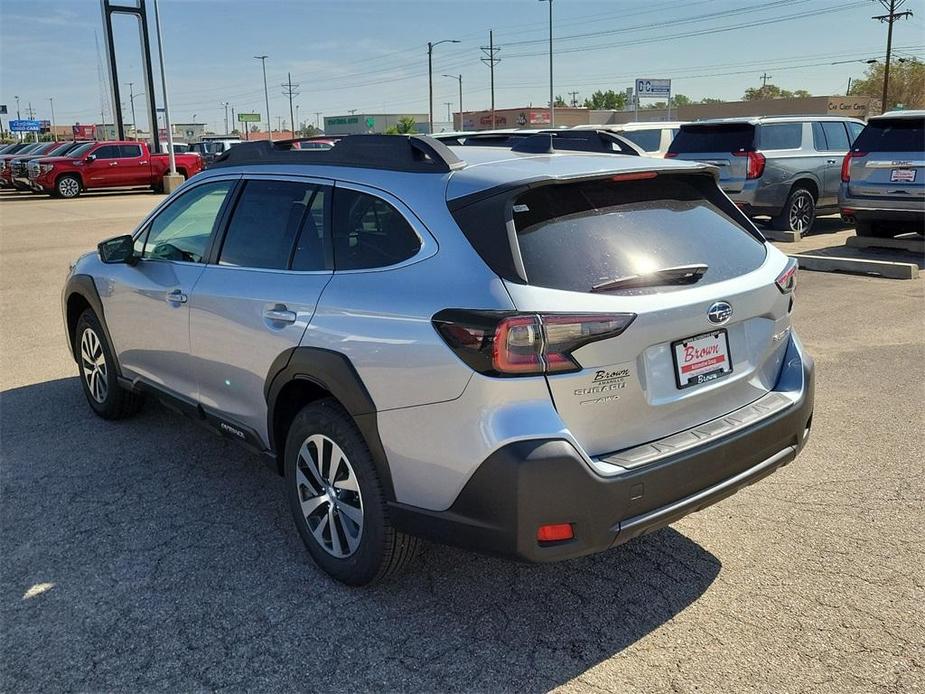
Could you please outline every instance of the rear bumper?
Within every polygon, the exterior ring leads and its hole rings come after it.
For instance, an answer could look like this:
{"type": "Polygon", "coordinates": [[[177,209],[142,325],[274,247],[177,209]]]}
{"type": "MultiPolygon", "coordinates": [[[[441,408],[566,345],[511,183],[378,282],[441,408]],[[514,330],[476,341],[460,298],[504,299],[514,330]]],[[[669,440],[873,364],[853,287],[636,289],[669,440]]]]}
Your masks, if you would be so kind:
{"type": "Polygon", "coordinates": [[[430,511],[395,503],[389,509],[395,527],[440,542],[536,562],[556,561],[599,552],[661,527],[719,501],[792,461],[807,441],[813,412],[814,371],[811,359],[803,355],[796,340],[791,341],[779,387],[792,397],[793,405],[723,438],[608,477],[597,474],[571,443],[560,439],[527,440],[509,444],[496,451],[479,466],[448,511],[430,511]],[[571,523],[575,538],[555,543],[539,543],[535,536],[540,525],[571,523]]]}
{"type": "Polygon", "coordinates": [[[858,219],[866,221],[920,221],[925,222],[925,200],[903,199],[875,197],[863,197],[847,195],[845,183],[841,185],[838,200],[839,207],[842,216],[849,219],[858,219]]]}

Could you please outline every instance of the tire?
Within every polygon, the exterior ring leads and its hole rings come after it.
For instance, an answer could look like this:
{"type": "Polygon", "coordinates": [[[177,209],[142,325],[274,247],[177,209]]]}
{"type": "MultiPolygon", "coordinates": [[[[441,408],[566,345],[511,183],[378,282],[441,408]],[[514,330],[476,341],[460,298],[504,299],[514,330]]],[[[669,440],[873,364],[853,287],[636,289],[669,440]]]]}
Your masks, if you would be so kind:
{"type": "Polygon", "coordinates": [[[136,413],[143,403],[143,396],[124,389],[116,379],[115,361],[104,331],[96,315],[91,309],[86,309],[78,320],[74,337],[75,350],[77,354],[82,388],[90,406],[97,415],[104,419],[115,420],[126,418],[136,413]]]}
{"type": "Polygon", "coordinates": [[[328,398],[308,404],[295,417],[287,435],[284,464],[287,495],[298,531],[308,551],[318,566],[339,582],[354,586],[366,585],[400,572],[419,552],[421,540],[396,531],[390,524],[382,486],[366,443],[351,418],[334,399],[328,398]]]}
{"type": "Polygon", "coordinates": [[[69,175],[65,175],[58,179],[55,185],[55,192],[57,197],[68,199],[77,198],[81,192],[80,180],[77,176],[69,175]]]}
{"type": "Polygon", "coordinates": [[[868,220],[856,220],[855,226],[856,235],[860,237],[879,238],[893,238],[898,233],[896,229],[885,228],[876,222],[868,220]]]}
{"type": "Polygon", "coordinates": [[[815,199],[811,191],[804,187],[798,186],[792,190],[780,214],[771,220],[772,227],[778,230],[798,232],[805,235],[811,230],[815,220],[815,199]]]}

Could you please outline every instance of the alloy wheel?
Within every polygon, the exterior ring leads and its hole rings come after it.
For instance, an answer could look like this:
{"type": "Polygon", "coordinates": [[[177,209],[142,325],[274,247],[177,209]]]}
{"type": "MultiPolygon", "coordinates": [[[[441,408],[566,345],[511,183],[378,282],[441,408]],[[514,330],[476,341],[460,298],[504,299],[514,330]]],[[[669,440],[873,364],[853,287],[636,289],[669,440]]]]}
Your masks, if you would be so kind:
{"type": "Polygon", "coordinates": [[[62,196],[67,198],[74,197],[79,193],[79,183],[74,179],[69,177],[61,180],[58,185],[59,192],[62,196]]]}
{"type": "Polygon", "coordinates": [[[813,213],[813,202],[811,196],[805,192],[801,192],[792,199],[788,217],[790,227],[792,231],[802,232],[807,230],[811,224],[813,213]]]}
{"type": "Polygon", "coordinates": [[[105,401],[108,391],[108,372],[105,357],[100,339],[93,329],[88,328],[83,331],[81,342],[81,357],[83,376],[88,388],[89,392],[95,401],[101,404],[105,401]]]}
{"type": "Polygon", "coordinates": [[[363,529],[363,501],[354,470],[342,449],[329,437],[316,433],[306,439],[299,450],[295,478],[303,517],[313,537],[324,550],[336,558],[346,558],[353,554],[359,546],[363,529]]]}

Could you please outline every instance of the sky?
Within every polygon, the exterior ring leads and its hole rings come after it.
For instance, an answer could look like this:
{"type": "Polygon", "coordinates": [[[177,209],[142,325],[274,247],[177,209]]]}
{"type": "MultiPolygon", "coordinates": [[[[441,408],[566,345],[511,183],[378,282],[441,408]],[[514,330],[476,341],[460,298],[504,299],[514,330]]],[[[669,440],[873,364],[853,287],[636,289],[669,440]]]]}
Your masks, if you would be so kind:
{"type": "MultiPolygon", "coordinates": [[[[272,125],[290,121],[288,100],[281,92],[289,72],[298,87],[299,122],[348,113],[427,112],[427,41],[456,40],[434,47],[434,120],[445,120],[447,105],[458,111],[458,81],[443,74],[462,75],[464,109],[487,109],[490,102],[489,69],[479,61],[492,29],[500,60],[495,69],[496,108],[544,105],[548,100],[548,3],[535,0],[376,0],[159,0],[172,122],[205,122],[212,131],[224,132],[225,101],[238,112],[266,113],[261,65],[253,56],[266,54],[272,125]]],[[[782,89],[805,89],[816,95],[844,94],[849,77],[861,77],[868,59],[884,57],[887,27],[870,17],[884,12],[875,0],[553,0],[554,90],[568,101],[575,90],[580,101],[597,89],[624,90],[637,78],[671,78],[673,91],[694,98],[740,99],[746,87],[760,85],[763,72],[782,89]]],[[[100,122],[103,27],[99,0],[0,0],[0,101],[15,115],[17,95],[24,118],[30,101],[36,118],[49,118],[53,96],[56,124],[100,122]]],[[[133,18],[119,17],[115,28],[125,122],[132,122],[128,82],[133,82],[138,126],[147,127],[145,91],[137,28],[133,18]]],[[[895,23],[893,44],[897,56],[925,56],[925,0],[905,0],[915,17],[895,23]]]]}

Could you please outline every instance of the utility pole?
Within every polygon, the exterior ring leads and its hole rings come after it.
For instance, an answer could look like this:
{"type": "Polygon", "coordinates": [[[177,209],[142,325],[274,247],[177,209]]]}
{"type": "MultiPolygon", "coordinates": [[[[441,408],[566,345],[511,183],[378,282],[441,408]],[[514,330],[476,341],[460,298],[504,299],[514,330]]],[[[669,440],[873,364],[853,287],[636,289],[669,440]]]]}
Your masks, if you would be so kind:
{"type": "Polygon", "coordinates": [[[451,110],[452,102],[444,102],[447,108],[447,121],[450,122],[451,120],[451,110]]]}
{"type": "Polygon", "coordinates": [[[134,103],[133,82],[127,82],[130,89],[130,98],[132,118],[133,139],[137,139],[137,129],[135,111],[134,107],[134,103]]]}
{"type": "Polygon", "coordinates": [[[54,97],[50,97],[49,100],[51,108],[51,125],[53,137],[53,141],[57,142],[57,137],[55,127],[54,102],[54,97]]]}
{"type": "MultiPolygon", "coordinates": [[[[34,120],[34,111],[30,101],[29,100],[28,105],[29,120],[34,120]]],[[[37,142],[39,141],[39,136],[38,132],[34,132],[34,141],[37,142]]]]}
{"type": "Polygon", "coordinates": [[[234,124],[236,123],[235,116],[235,107],[231,105],[231,124],[236,128],[238,127],[234,124]]]}
{"type": "Polygon", "coordinates": [[[904,4],[906,0],[878,0],[883,7],[888,10],[888,14],[871,17],[883,23],[885,21],[888,25],[887,41],[881,104],[882,113],[889,110],[888,96],[892,41],[893,23],[899,19],[907,19],[913,16],[912,12],[908,10],[900,12],[896,11],[904,4]]]}
{"type": "Polygon", "coordinates": [[[300,92],[296,91],[299,86],[299,83],[293,84],[291,81],[291,73],[287,73],[287,83],[282,83],[283,91],[283,95],[289,98],[291,130],[294,134],[295,130],[295,118],[293,108],[293,97],[298,96],[300,92]]]}
{"type": "Polygon", "coordinates": [[[493,130],[496,127],[495,114],[495,101],[494,78],[494,66],[501,60],[495,56],[500,49],[493,46],[493,30],[489,31],[489,46],[483,46],[479,49],[486,55],[480,58],[481,62],[489,66],[490,70],[491,111],[491,126],[493,130]]]}
{"type": "Polygon", "coordinates": [[[850,92],[852,79],[849,75],[848,82],[848,84],[846,92],[846,96],[850,96],[850,92]]]}
{"type": "Polygon", "coordinates": [[[225,135],[229,134],[229,129],[228,110],[230,105],[227,101],[220,104],[224,107],[225,115],[225,135]]]}
{"type": "Polygon", "coordinates": [[[295,109],[296,116],[296,120],[293,125],[293,133],[294,137],[297,129],[301,136],[301,123],[299,113],[299,108],[300,108],[299,104],[296,104],[295,109]]]}
{"type": "Polygon", "coordinates": [[[261,60],[263,69],[263,77],[265,92],[265,102],[267,114],[266,115],[267,133],[269,141],[273,142],[272,133],[271,122],[269,105],[268,92],[266,73],[266,66],[265,68],[266,59],[270,56],[264,55],[259,56],[254,56],[255,59],[261,60]]]}
{"type": "Polygon", "coordinates": [[[572,91],[567,93],[572,97],[570,102],[572,108],[576,108],[578,104],[577,95],[580,93],[577,91],[572,91]]]}
{"type": "Polygon", "coordinates": [[[440,41],[427,43],[428,63],[428,76],[429,98],[429,127],[428,134],[433,133],[433,91],[432,68],[432,64],[433,48],[444,43],[458,43],[461,41],[455,40],[445,39],[440,41]]]}
{"type": "Polygon", "coordinates": [[[548,2],[549,6],[549,103],[550,125],[551,128],[555,126],[554,101],[553,60],[553,0],[538,0],[541,2],[548,2]]]}
{"type": "Polygon", "coordinates": [[[459,109],[460,117],[459,130],[463,130],[463,112],[462,89],[462,76],[461,74],[457,76],[453,75],[444,74],[443,76],[453,79],[458,81],[459,85],[459,109]]]}
{"type": "Polygon", "coordinates": [[[320,117],[322,114],[322,112],[315,112],[316,120],[316,129],[321,130],[320,125],[320,117]]]}
{"type": "Polygon", "coordinates": [[[762,89],[764,89],[767,83],[767,80],[772,78],[772,76],[767,74],[765,70],[765,74],[764,72],[761,77],[762,81],[762,89]]]}

